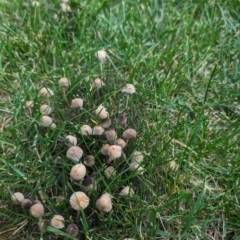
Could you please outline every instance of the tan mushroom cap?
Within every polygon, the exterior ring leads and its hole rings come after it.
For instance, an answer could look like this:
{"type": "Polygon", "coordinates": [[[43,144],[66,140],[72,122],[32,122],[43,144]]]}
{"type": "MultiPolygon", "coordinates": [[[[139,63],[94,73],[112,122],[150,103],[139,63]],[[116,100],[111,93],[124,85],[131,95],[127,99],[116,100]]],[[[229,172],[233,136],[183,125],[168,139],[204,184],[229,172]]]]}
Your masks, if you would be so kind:
{"type": "Polygon", "coordinates": [[[110,143],[115,141],[117,138],[117,134],[115,130],[108,130],[106,133],[106,137],[108,142],[110,142],[110,143]]]}
{"type": "Polygon", "coordinates": [[[71,170],[70,173],[70,177],[74,180],[79,181],[83,180],[86,174],[86,167],[81,163],[74,165],[71,170]]]}
{"type": "Polygon", "coordinates": [[[59,86],[65,88],[66,88],[70,87],[71,83],[66,77],[62,77],[58,82],[59,86]]]}
{"type": "Polygon", "coordinates": [[[45,98],[49,98],[54,95],[54,92],[49,88],[44,87],[40,89],[39,94],[41,97],[45,98]]]}
{"type": "Polygon", "coordinates": [[[113,160],[117,160],[116,159],[121,157],[122,153],[122,148],[120,146],[116,145],[113,145],[109,147],[108,150],[109,162],[113,160]]]}
{"type": "Polygon", "coordinates": [[[78,108],[82,108],[83,106],[83,100],[80,98],[76,98],[71,101],[71,106],[69,106],[73,109],[78,108]]]}
{"type": "Polygon", "coordinates": [[[16,205],[20,205],[23,201],[25,197],[24,196],[21,192],[14,192],[16,193],[12,194],[11,199],[12,203],[16,205]]]}
{"type": "Polygon", "coordinates": [[[85,136],[92,135],[93,130],[92,129],[90,126],[85,124],[85,125],[82,126],[80,130],[81,134],[85,136]]]}
{"type": "Polygon", "coordinates": [[[53,109],[50,105],[44,104],[40,106],[40,112],[45,115],[48,115],[52,113],[53,111],[53,109]]]}
{"type": "Polygon", "coordinates": [[[126,86],[122,91],[122,93],[132,94],[136,92],[136,91],[135,87],[131,84],[127,84],[126,86]]]}
{"type": "Polygon", "coordinates": [[[96,206],[99,211],[104,212],[106,213],[111,211],[112,210],[112,206],[111,195],[107,193],[103,194],[96,202],[96,206]]]}
{"type": "Polygon", "coordinates": [[[51,220],[51,226],[57,229],[61,229],[65,227],[64,223],[64,219],[65,220],[63,216],[59,215],[54,215],[52,219],[51,220]]]}
{"type": "Polygon", "coordinates": [[[53,119],[51,117],[47,116],[45,116],[45,115],[41,117],[40,122],[41,122],[43,126],[51,126],[53,122],[53,119]]]}
{"type": "Polygon", "coordinates": [[[138,151],[134,151],[132,156],[131,159],[132,162],[141,163],[143,161],[144,157],[142,153],[138,151]]]}
{"type": "Polygon", "coordinates": [[[71,146],[67,151],[66,155],[67,157],[76,161],[79,162],[83,154],[83,152],[81,148],[77,146],[71,146]]]}
{"type": "Polygon", "coordinates": [[[72,223],[68,225],[66,231],[67,233],[74,237],[76,237],[78,235],[79,231],[79,229],[77,225],[72,223]]]}
{"type": "Polygon", "coordinates": [[[97,136],[101,136],[104,132],[104,128],[102,126],[98,125],[96,126],[94,126],[93,131],[93,135],[97,136]]]}
{"type": "Polygon", "coordinates": [[[83,192],[79,191],[74,193],[73,193],[70,198],[70,204],[73,209],[77,211],[79,211],[81,209],[85,209],[89,204],[90,201],[89,197],[83,192]]]}
{"type": "Polygon", "coordinates": [[[89,155],[87,156],[86,157],[86,158],[84,162],[85,165],[90,167],[94,165],[95,165],[95,160],[94,156],[90,155],[89,155]]]}
{"type": "Polygon", "coordinates": [[[128,186],[127,186],[123,188],[119,194],[119,195],[124,196],[129,196],[127,195],[131,196],[135,193],[134,192],[132,188],[128,186]]]}
{"type": "Polygon", "coordinates": [[[26,209],[30,209],[33,204],[33,202],[29,199],[24,199],[21,204],[22,208],[26,209]]]}
{"type": "Polygon", "coordinates": [[[68,141],[68,145],[69,147],[77,145],[77,138],[76,137],[71,135],[67,135],[66,138],[68,141]]]}
{"type": "Polygon", "coordinates": [[[120,139],[116,139],[114,143],[114,145],[118,145],[119,146],[123,149],[126,145],[126,143],[123,139],[119,138],[120,139]]]}
{"type": "Polygon", "coordinates": [[[108,151],[110,146],[109,144],[104,144],[101,149],[101,153],[106,156],[108,155],[108,151]]]}
{"type": "Polygon", "coordinates": [[[99,78],[96,78],[93,82],[91,86],[93,90],[94,89],[99,89],[106,84],[99,78]]]}
{"type": "Polygon", "coordinates": [[[104,171],[104,175],[109,179],[114,175],[116,174],[115,168],[112,166],[107,167],[104,171]]]}
{"type": "Polygon", "coordinates": [[[99,105],[97,109],[95,111],[96,116],[100,119],[107,119],[109,115],[109,114],[104,106],[102,105],[103,104],[99,105]]]}
{"type": "Polygon", "coordinates": [[[44,207],[41,203],[37,203],[31,206],[33,207],[30,208],[30,212],[32,216],[36,218],[40,218],[44,213],[44,207]]]}
{"type": "Polygon", "coordinates": [[[125,139],[129,139],[136,138],[137,133],[134,129],[128,128],[130,129],[127,129],[123,132],[122,137],[125,139]]]}
{"type": "Polygon", "coordinates": [[[98,50],[95,54],[95,55],[98,59],[100,62],[104,62],[106,60],[107,56],[107,54],[105,50],[98,50]]]}

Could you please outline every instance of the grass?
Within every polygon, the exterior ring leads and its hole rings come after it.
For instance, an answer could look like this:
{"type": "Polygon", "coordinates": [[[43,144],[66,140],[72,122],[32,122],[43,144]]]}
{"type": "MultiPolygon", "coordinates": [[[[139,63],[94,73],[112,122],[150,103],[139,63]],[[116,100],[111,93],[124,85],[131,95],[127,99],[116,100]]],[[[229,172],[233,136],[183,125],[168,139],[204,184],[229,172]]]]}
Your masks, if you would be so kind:
{"type": "MultiPolygon", "coordinates": [[[[68,235],[62,236],[66,229],[58,230],[50,227],[50,220],[54,214],[62,214],[66,224],[77,221],[80,230],[79,239],[236,239],[240,239],[239,202],[239,122],[240,118],[239,59],[240,36],[239,31],[239,1],[212,0],[207,2],[190,0],[182,2],[170,1],[85,1],[69,0],[72,12],[63,12],[57,0],[49,1],[41,0],[39,7],[33,7],[30,2],[15,0],[1,2],[0,89],[0,124],[1,128],[0,143],[0,230],[6,225],[14,226],[26,218],[29,224],[10,239],[71,239],[68,235]],[[125,161],[113,163],[118,172],[112,179],[106,179],[103,172],[107,165],[99,150],[105,140],[82,136],[78,131],[83,124],[95,125],[98,120],[93,112],[101,102],[107,108],[114,123],[119,112],[127,112],[128,125],[137,131],[138,137],[127,146],[125,161]],[[81,184],[70,182],[69,172],[74,163],[65,157],[67,147],[63,137],[69,134],[76,135],[85,156],[92,153],[96,158],[97,164],[92,168],[88,168],[88,176],[94,172],[98,190],[89,194],[90,206],[80,213],[80,217],[70,208],[68,200],[74,190],[80,190],[81,184]],[[11,203],[11,193],[21,191],[28,198],[44,201],[43,227],[39,230],[38,221],[22,208],[11,203]],[[52,115],[57,126],[55,130],[41,127],[39,108],[43,101],[38,94],[40,87],[49,87],[55,92],[49,101],[55,109],[52,115]],[[95,203],[104,191],[113,194],[113,211],[103,215],[96,210],[95,203]],[[129,170],[130,157],[134,150],[143,151],[145,172],[142,176],[129,170]],[[71,80],[71,86],[66,93],[67,104],[57,83],[64,76],[71,80]],[[120,91],[129,82],[136,87],[137,93],[130,96],[127,109],[126,98],[120,91]],[[84,98],[84,107],[82,111],[73,111],[69,107],[70,100],[76,97],[84,98]],[[99,76],[106,84],[97,95],[90,90],[92,81],[99,76]],[[94,55],[100,49],[106,49],[109,57],[102,67],[94,55]],[[125,198],[119,197],[120,189],[129,184],[136,194],[125,198]],[[26,113],[23,106],[28,99],[35,101],[32,116],[26,113]],[[64,196],[65,200],[57,206],[55,197],[64,196]]],[[[117,128],[118,135],[122,134],[123,129],[117,128]]]]}

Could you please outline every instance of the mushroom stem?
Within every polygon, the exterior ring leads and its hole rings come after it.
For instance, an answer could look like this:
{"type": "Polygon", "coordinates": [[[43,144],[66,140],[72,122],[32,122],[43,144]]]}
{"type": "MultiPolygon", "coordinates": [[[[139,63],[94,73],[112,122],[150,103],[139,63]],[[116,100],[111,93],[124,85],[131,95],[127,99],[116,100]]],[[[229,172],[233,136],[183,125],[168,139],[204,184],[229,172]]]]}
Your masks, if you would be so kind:
{"type": "Polygon", "coordinates": [[[66,103],[68,103],[66,95],[66,89],[63,87],[62,89],[63,97],[66,103]]]}
{"type": "Polygon", "coordinates": [[[126,111],[128,108],[129,95],[127,95],[126,106],[126,111]]]}
{"type": "Polygon", "coordinates": [[[80,210],[78,210],[77,213],[76,218],[76,220],[77,226],[80,222],[80,210]]]}

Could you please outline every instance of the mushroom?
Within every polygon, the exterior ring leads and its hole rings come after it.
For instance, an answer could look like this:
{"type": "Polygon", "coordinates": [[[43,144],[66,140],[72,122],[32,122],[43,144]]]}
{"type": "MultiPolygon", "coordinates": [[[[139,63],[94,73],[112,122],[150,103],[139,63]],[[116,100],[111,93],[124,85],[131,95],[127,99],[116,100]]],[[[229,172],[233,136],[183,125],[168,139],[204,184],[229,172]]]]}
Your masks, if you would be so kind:
{"type": "Polygon", "coordinates": [[[57,229],[61,229],[64,228],[64,217],[60,215],[54,215],[52,219],[51,220],[51,226],[57,229]]]}
{"type": "Polygon", "coordinates": [[[71,135],[67,135],[66,138],[68,142],[68,144],[67,144],[69,147],[77,145],[77,138],[76,137],[71,135]]]}
{"type": "Polygon", "coordinates": [[[67,88],[70,87],[71,83],[66,77],[62,77],[58,82],[59,86],[63,88],[67,88]]]}
{"type": "Polygon", "coordinates": [[[116,172],[113,166],[110,166],[106,168],[104,172],[104,175],[108,178],[106,179],[110,179],[114,174],[115,176],[116,172]]]}
{"type": "Polygon", "coordinates": [[[108,130],[106,133],[106,137],[108,142],[111,143],[113,143],[117,138],[117,134],[115,130],[108,130]]]}
{"type": "Polygon", "coordinates": [[[116,139],[114,143],[114,145],[118,145],[119,146],[123,149],[126,145],[126,143],[123,139],[119,138],[120,139],[116,139]]]}
{"type": "Polygon", "coordinates": [[[72,223],[68,225],[66,229],[66,232],[72,236],[74,237],[78,237],[77,236],[79,232],[79,229],[77,225],[72,223]]]}
{"type": "Polygon", "coordinates": [[[45,98],[49,98],[54,95],[54,92],[49,88],[44,87],[40,89],[39,94],[41,97],[45,98]]]}
{"type": "Polygon", "coordinates": [[[143,175],[144,171],[144,168],[139,164],[135,162],[131,162],[130,165],[130,169],[131,171],[135,171],[140,174],[143,175]]]}
{"type": "Polygon", "coordinates": [[[94,179],[91,177],[87,177],[83,180],[82,184],[86,189],[87,190],[92,191],[90,190],[95,190],[96,188],[95,184],[94,183],[94,179]]]}
{"type": "Polygon", "coordinates": [[[125,127],[125,126],[127,123],[127,118],[125,114],[119,114],[117,120],[118,125],[123,126],[121,127],[125,127]]]}
{"type": "Polygon", "coordinates": [[[123,188],[119,194],[119,195],[124,196],[132,196],[134,193],[133,189],[128,186],[127,186],[123,188]]]}
{"type": "Polygon", "coordinates": [[[28,209],[29,210],[33,204],[33,202],[29,199],[24,199],[21,203],[21,205],[23,209],[28,209]]]}
{"type": "Polygon", "coordinates": [[[104,106],[102,104],[100,105],[99,105],[97,109],[95,111],[96,117],[97,115],[99,119],[104,119],[108,118],[109,114],[104,106]]]}
{"type": "Polygon", "coordinates": [[[83,152],[81,148],[77,146],[71,146],[67,151],[66,156],[71,159],[77,162],[79,162],[83,154],[83,152]]]}
{"type": "Polygon", "coordinates": [[[70,204],[73,209],[77,211],[79,211],[81,209],[85,209],[89,204],[90,201],[89,197],[83,192],[79,191],[74,193],[73,193],[70,198],[70,204]]]}
{"type": "Polygon", "coordinates": [[[83,125],[80,130],[82,135],[86,136],[91,135],[92,135],[92,128],[88,125],[83,125]]]}
{"type": "Polygon", "coordinates": [[[95,161],[94,156],[90,155],[89,155],[87,156],[86,157],[86,158],[84,162],[85,165],[90,167],[94,165],[95,163],[95,161]]]}
{"type": "Polygon", "coordinates": [[[95,55],[102,64],[106,59],[107,57],[107,54],[105,50],[98,50],[95,54],[95,55]]]}
{"type": "Polygon", "coordinates": [[[40,122],[41,122],[43,126],[51,126],[53,123],[53,119],[51,117],[47,116],[45,116],[45,115],[41,117],[40,122]]]}
{"type": "Polygon", "coordinates": [[[136,92],[135,87],[131,84],[127,84],[126,86],[122,91],[122,93],[132,94],[136,92]]]}
{"type": "Polygon", "coordinates": [[[116,145],[113,145],[108,148],[108,153],[107,153],[109,157],[109,162],[113,161],[111,160],[116,160],[116,159],[121,157],[122,153],[122,148],[120,146],[116,145]]]}
{"type": "Polygon", "coordinates": [[[70,172],[70,176],[73,180],[82,181],[84,178],[86,174],[86,167],[81,163],[74,165],[71,170],[70,172]]]}
{"type": "Polygon", "coordinates": [[[76,98],[71,101],[71,106],[70,106],[72,109],[81,108],[83,107],[83,100],[80,98],[76,98]]]}
{"type": "Polygon", "coordinates": [[[24,195],[20,192],[15,192],[13,195],[12,193],[11,200],[14,205],[20,205],[23,201],[24,199],[24,195]]]}
{"type": "Polygon", "coordinates": [[[101,136],[104,132],[104,128],[102,126],[98,125],[96,126],[94,126],[93,131],[93,135],[97,136],[101,136]]]}
{"type": "Polygon", "coordinates": [[[92,89],[99,89],[106,84],[99,78],[96,78],[93,82],[91,86],[92,89]]]}
{"type": "Polygon", "coordinates": [[[136,138],[137,133],[134,129],[128,128],[130,129],[125,130],[122,135],[123,138],[128,140],[129,139],[136,138]]]}
{"type": "Polygon", "coordinates": [[[48,115],[52,113],[53,112],[53,108],[50,106],[46,104],[44,104],[40,106],[40,112],[45,115],[48,115]]]}
{"type": "Polygon", "coordinates": [[[32,205],[30,209],[30,212],[32,216],[36,218],[40,218],[44,213],[44,208],[42,204],[41,203],[37,203],[33,205],[32,205]]]}
{"type": "Polygon", "coordinates": [[[107,118],[103,119],[101,121],[101,126],[104,128],[109,128],[111,125],[111,119],[107,118]]]}
{"type": "Polygon", "coordinates": [[[132,162],[141,163],[143,161],[144,157],[142,153],[138,151],[134,151],[133,154],[132,158],[131,156],[131,160],[132,162]]]}
{"type": "Polygon", "coordinates": [[[108,155],[108,150],[110,146],[109,144],[104,144],[101,149],[101,153],[106,156],[108,155]]]}
{"type": "Polygon", "coordinates": [[[96,202],[96,206],[99,211],[104,212],[106,213],[111,211],[112,210],[112,206],[111,195],[108,193],[106,193],[102,195],[96,202]]]}

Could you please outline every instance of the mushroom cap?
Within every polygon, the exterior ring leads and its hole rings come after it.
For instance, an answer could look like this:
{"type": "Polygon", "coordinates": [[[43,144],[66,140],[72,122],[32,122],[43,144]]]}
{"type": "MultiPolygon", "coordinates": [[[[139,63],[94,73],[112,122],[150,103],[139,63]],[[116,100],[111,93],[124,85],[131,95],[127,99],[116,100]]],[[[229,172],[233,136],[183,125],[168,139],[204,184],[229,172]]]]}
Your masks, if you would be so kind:
{"type": "Polygon", "coordinates": [[[122,153],[122,148],[120,146],[116,145],[113,145],[109,147],[108,150],[109,161],[111,161],[121,157],[122,153]]]}
{"type": "Polygon", "coordinates": [[[123,149],[126,145],[126,143],[123,139],[119,138],[120,139],[116,139],[114,143],[114,145],[118,145],[119,146],[123,149]]]}
{"type": "Polygon", "coordinates": [[[136,138],[137,133],[134,129],[128,128],[130,129],[127,129],[123,132],[122,137],[125,139],[129,139],[136,138]]]}
{"type": "Polygon", "coordinates": [[[100,62],[104,62],[106,60],[107,56],[107,54],[105,50],[98,50],[95,54],[95,55],[98,59],[100,62]]]}
{"type": "Polygon", "coordinates": [[[96,116],[100,119],[104,119],[108,118],[109,114],[104,106],[102,105],[103,104],[99,105],[97,109],[95,111],[96,116]]]}
{"type": "Polygon", "coordinates": [[[50,106],[46,104],[44,104],[40,106],[40,112],[45,115],[48,115],[52,113],[53,112],[53,108],[50,106]]]}
{"type": "Polygon", "coordinates": [[[143,161],[144,157],[142,153],[138,151],[134,151],[132,156],[131,159],[132,162],[141,163],[143,161]]]}
{"type": "Polygon", "coordinates": [[[96,202],[96,206],[99,211],[104,212],[106,213],[111,211],[112,209],[112,203],[111,199],[110,194],[103,194],[96,202]]]}
{"type": "Polygon", "coordinates": [[[89,197],[83,192],[79,191],[74,193],[73,193],[70,198],[70,204],[73,209],[77,211],[79,211],[81,209],[85,209],[89,204],[90,201],[89,197]]]}
{"type": "Polygon", "coordinates": [[[114,142],[117,138],[117,134],[115,130],[108,130],[106,133],[106,137],[108,142],[114,142]]]}
{"type": "Polygon", "coordinates": [[[105,119],[101,119],[101,123],[100,123],[103,128],[109,128],[111,125],[111,119],[107,118],[105,119]]]}
{"type": "Polygon", "coordinates": [[[119,114],[117,120],[118,125],[123,126],[127,123],[127,119],[126,115],[122,114],[119,114]]]}
{"type": "Polygon", "coordinates": [[[66,88],[68,88],[71,84],[69,80],[65,77],[61,78],[58,82],[59,86],[66,88]]]}
{"type": "Polygon", "coordinates": [[[12,193],[11,200],[14,205],[19,205],[23,202],[24,198],[24,195],[23,194],[19,192],[15,192],[13,195],[12,193]]]}
{"type": "Polygon", "coordinates": [[[119,195],[124,196],[130,195],[128,196],[130,196],[134,194],[134,193],[133,189],[128,186],[127,186],[123,188],[119,194],[119,195]]]}
{"type": "Polygon", "coordinates": [[[80,98],[76,98],[71,101],[71,106],[69,106],[73,109],[78,108],[82,108],[83,106],[83,100],[80,98]]]}
{"type": "Polygon", "coordinates": [[[45,98],[49,98],[54,95],[54,92],[49,88],[44,87],[40,89],[39,94],[41,97],[45,98]]]}
{"type": "Polygon", "coordinates": [[[131,84],[127,84],[126,86],[122,91],[122,93],[132,94],[136,92],[135,87],[131,84]]]}
{"type": "Polygon", "coordinates": [[[93,135],[97,136],[101,136],[104,132],[104,128],[102,126],[98,125],[96,126],[94,126],[93,131],[93,135]]]}
{"type": "Polygon", "coordinates": [[[68,142],[68,146],[71,147],[69,146],[73,146],[77,145],[77,138],[76,137],[71,135],[67,135],[66,138],[68,142]]]}
{"type": "Polygon", "coordinates": [[[109,180],[112,176],[112,175],[116,174],[115,168],[112,166],[110,166],[106,168],[104,172],[104,174],[109,180]]]}
{"type": "Polygon", "coordinates": [[[85,188],[86,186],[86,190],[92,190],[96,189],[96,187],[94,183],[94,179],[91,177],[87,177],[83,180],[82,184],[85,188]]]}
{"type": "Polygon", "coordinates": [[[140,174],[142,175],[144,172],[144,168],[139,164],[135,162],[131,162],[129,168],[130,166],[130,170],[133,171],[135,171],[140,174]]]}
{"type": "Polygon", "coordinates": [[[51,220],[51,226],[57,229],[60,229],[64,228],[64,220],[65,220],[63,216],[59,215],[54,215],[52,219],[51,220]]]}
{"type": "Polygon", "coordinates": [[[83,152],[81,148],[77,146],[71,146],[67,151],[66,155],[67,157],[76,161],[79,162],[83,154],[83,152]]]}
{"type": "Polygon", "coordinates": [[[29,199],[24,199],[21,204],[22,208],[26,209],[30,209],[33,204],[33,202],[29,199]]]}
{"type": "Polygon", "coordinates": [[[95,164],[95,160],[94,156],[90,155],[86,156],[86,158],[84,162],[85,164],[86,165],[90,167],[94,165],[95,164]]]}
{"type": "Polygon", "coordinates": [[[44,213],[44,207],[41,203],[37,203],[33,205],[32,205],[30,209],[30,212],[32,216],[36,218],[40,218],[44,213]]]}
{"type": "Polygon", "coordinates": [[[25,110],[26,109],[33,108],[34,106],[34,101],[26,101],[24,105],[25,110]]]}
{"type": "Polygon", "coordinates": [[[99,89],[106,84],[99,78],[96,78],[93,82],[91,86],[93,89],[99,89]]]}
{"type": "Polygon", "coordinates": [[[83,125],[80,130],[82,135],[86,136],[91,135],[92,135],[92,131],[93,132],[91,127],[88,125],[83,125]]]}
{"type": "Polygon", "coordinates": [[[108,150],[110,146],[109,144],[104,144],[101,149],[101,153],[106,156],[108,155],[108,150]]]}
{"type": "Polygon", "coordinates": [[[72,223],[68,225],[66,229],[66,232],[72,236],[75,237],[78,235],[79,231],[79,229],[77,225],[72,223]]]}
{"type": "Polygon", "coordinates": [[[41,117],[40,122],[41,122],[43,126],[51,126],[53,122],[53,119],[51,117],[47,116],[45,116],[45,115],[41,117]]]}
{"type": "Polygon", "coordinates": [[[83,180],[86,174],[86,167],[81,163],[74,165],[71,170],[70,173],[70,175],[73,180],[77,180],[79,181],[83,180]]]}

